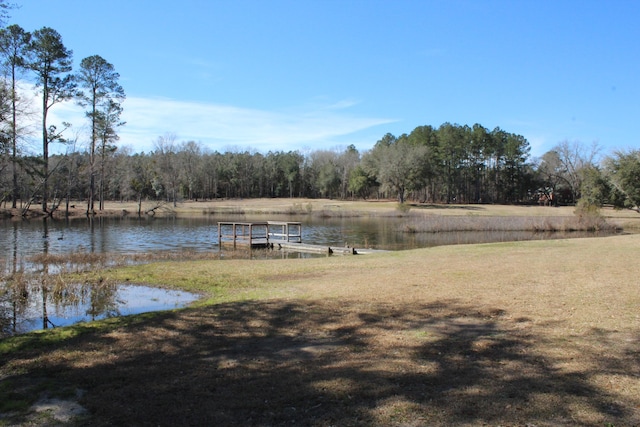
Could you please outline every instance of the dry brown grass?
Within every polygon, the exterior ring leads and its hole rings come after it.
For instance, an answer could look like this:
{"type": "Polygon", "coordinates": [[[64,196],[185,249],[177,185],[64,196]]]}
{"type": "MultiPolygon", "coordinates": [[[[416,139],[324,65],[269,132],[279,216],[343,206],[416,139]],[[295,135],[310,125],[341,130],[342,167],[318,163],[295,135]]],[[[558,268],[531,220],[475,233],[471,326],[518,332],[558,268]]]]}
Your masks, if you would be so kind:
{"type": "Polygon", "coordinates": [[[429,233],[459,231],[472,231],[479,232],[502,231],[562,232],[583,231],[609,231],[614,232],[617,228],[615,224],[608,223],[604,217],[598,215],[580,216],[475,216],[455,216],[430,215],[426,216],[414,217],[407,220],[401,230],[408,233],[429,233]]]}
{"type": "MultiPolygon", "coordinates": [[[[144,265],[111,272],[112,277],[177,285],[208,286],[212,294],[225,287],[221,302],[174,312],[99,323],[46,334],[33,334],[6,341],[0,357],[1,398],[66,392],[69,397],[82,390],[79,402],[89,411],[79,423],[97,425],[195,425],[418,426],[537,425],[631,426],[640,424],[640,304],[637,259],[640,248],[640,234],[602,238],[457,246],[364,256],[262,261],[201,261],[144,265]],[[186,279],[197,277],[198,285],[186,279]]],[[[27,422],[29,416],[20,411],[10,422],[27,422]]]]}
{"type": "MultiPolygon", "coordinates": [[[[220,215],[237,213],[248,214],[305,214],[335,216],[357,215],[370,216],[409,215],[406,211],[399,209],[397,202],[390,200],[351,201],[322,199],[295,199],[255,199],[203,201],[198,202],[190,201],[178,203],[176,208],[170,207],[168,212],[179,215],[220,215]]],[[[542,207],[535,205],[496,205],[484,204],[462,205],[454,204],[450,205],[408,204],[410,214],[414,216],[479,216],[502,217],[574,217],[576,208],[571,206],[553,207],[542,207]]],[[[607,207],[599,212],[613,224],[640,230],[640,214],[630,210],[617,210],[607,207]]],[[[121,214],[124,210],[128,215],[135,214],[138,206],[134,203],[106,202],[106,214],[121,214]]],[[[156,202],[145,202],[142,210],[147,210],[154,206],[156,202]]]]}
{"type": "MultiPolygon", "coordinates": [[[[248,214],[296,214],[335,215],[405,215],[406,211],[399,208],[395,200],[332,200],[328,199],[286,198],[277,199],[265,198],[257,199],[222,199],[203,201],[181,201],[175,207],[170,203],[162,203],[162,208],[157,210],[155,215],[202,215],[239,213],[248,214]]],[[[412,214],[456,215],[501,216],[554,216],[574,216],[575,208],[571,206],[555,207],[543,207],[535,205],[527,205],[453,204],[449,205],[419,204],[407,204],[412,214]]],[[[601,214],[619,224],[640,229],[640,214],[630,210],[615,210],[608,207],[602,209],[601,214]]],[[[97,215],[136,215],[138,207],[136,202],[120,202],[106,201],[105,210],[96,212],[97,215]]],[[[71,211],[71,216],[77,217],[86,215],[86,207],[82,201],[73,203],[74,207],[71,211]]],[[[145,201],[142,205],[142,213],[147,212],[160,204],[155,201],[145,201]]],[[[20,220],[20,211],[3,209],[2,214],[20,220]]],[[[64,209],[58,209],[55,216],[64,216],[64,209]]],[[[38,210],[34,208],[32,215],[39,215],[38,210]]]]}

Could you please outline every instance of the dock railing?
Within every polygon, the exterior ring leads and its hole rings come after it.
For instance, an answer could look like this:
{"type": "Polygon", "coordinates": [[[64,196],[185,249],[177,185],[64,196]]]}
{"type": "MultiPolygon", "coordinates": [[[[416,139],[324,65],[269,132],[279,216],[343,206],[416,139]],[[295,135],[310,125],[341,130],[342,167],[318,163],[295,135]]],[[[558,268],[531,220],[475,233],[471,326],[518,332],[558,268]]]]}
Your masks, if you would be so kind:
{"type": "Polygon", "coordinates": [[[239,245],[243,245],[251,247],[272,247],[274,243],[287,242],[302,243],[302,227],[300,222],[268,221],[262,222],[218,222],[218,241],[220,246],[227,244],[235,246],[239,245]]]}
{"type": "Polygon", "coordinates": [[[268,228],[268,237],[270,243],[288,242],[295,243],[302,243],[302,227],[300,222],[291,222],[269,221],[267,222],[268,228]],[[273,231],[277,228],[279,232],[273,231]]]}

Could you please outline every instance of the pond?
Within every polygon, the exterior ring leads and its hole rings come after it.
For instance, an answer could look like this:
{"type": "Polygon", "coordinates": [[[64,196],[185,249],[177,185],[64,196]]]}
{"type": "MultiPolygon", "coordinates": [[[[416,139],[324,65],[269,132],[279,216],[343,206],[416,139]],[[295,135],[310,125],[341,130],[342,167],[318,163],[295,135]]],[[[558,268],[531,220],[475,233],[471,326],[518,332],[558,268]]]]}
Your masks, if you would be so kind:
{"type": "MultiPolygon", "coordinates": [[[[238,251],[218,248],[216,224],[220,221],[256,221],[275,220],[302,221],[302,242],[330,246],[345,246],[391,250],[411,249],[443,245],[569,237],[561,233],[539,233],[519,231],[479,232],[404,233],[400,231],[407,218],[389,217],[323,218],[310,216],[294,217],[272,215],[268,218],[257,216],[237,216],[230,219],[213,216],[174,218],[126,217],[122,218],[102,217],[90,219],[11,221],[0,221],[0,245],[4,250],[0,255],[0,324],[4,334],[23,332],[44,327],[68,325],[75,322],[184,306],[198,297],[166,290],[119,285],[112,289],[72,289],[74,285],[66,285],[65,289],[57,292],[51,291],[52,286],[42,286],[48,277],[67,267],[42,263],[35,258],[43,254],[64,256],[72,254],[119,255],[125,259],[144,254],[180,253],[185,250],[200,253],[216,253],[220,259],[239,256],[250,258],[267,258],[327,256],[276,251],[238,251]],[[16,289],[17,277],[27,272],[33,274],[28,288],[16,289]]],[[[571,237],[589,235],[584,233],[571,233],[571,237]]]]}
{"type": "Polygon", "coordinates": [[[75,253],[106,254],[135,254],[182,251],[187,250],[199,252],[218,252],[217,225],[218,221],[252,221],[279,220],[302,221],[302,242],[322,245],[362,247],[389,250],[403,250],[443,245],[573,237],[580,237],[594,233],[539,233],[527,231],[500,231],[496,232],[476,231],[429,233],[405,233],[400,230],[407,219],[400,217],[376,217],[324,218],[305,216],[293,218],[273,215],[267,218],[260,216],[245,216],[230,218],[222,218],[215,216],[172,218],[131,217],[117,218],[101,217],[92,219],[9,221],[0,221],[0,245],[4,250],[0,255],[0,268],[4,267],[10,270],[30,257],[41,254],[60,255],[75,253]]]}

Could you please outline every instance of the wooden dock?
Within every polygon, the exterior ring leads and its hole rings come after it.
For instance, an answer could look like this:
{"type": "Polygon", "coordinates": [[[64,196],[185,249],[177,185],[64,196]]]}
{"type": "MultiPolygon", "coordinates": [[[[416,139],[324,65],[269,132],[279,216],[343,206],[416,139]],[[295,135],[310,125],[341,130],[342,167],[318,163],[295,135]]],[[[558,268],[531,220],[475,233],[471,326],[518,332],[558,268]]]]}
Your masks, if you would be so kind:
{"type": "Polygon", "coordinates": [[[218,222],[218,241],[220,246],[226,245],[256,247],[274,247],[276,243],[302,242],[302,227],[300,222],[266,221],[262,222],[218,222]]]}
{"type": "Polygon", "coordinates": [[[302,226],[300,222],[273,221],[264,221],[262,222],[218,222],[218,240],[220,247],[225,245],[242,246],[252,248],[269,248],[290,251],[324,254],[349,255],[382,252],[368,249],[357,249],[350,247],[331,246],[302,243],[302,226]]]}
{"type": "Polygon", "coordinates": [[[346,247],[340,247],[320,245],[307,244],[301,243],[281,242],[274,246],[274,248],[291,251],[313,253],[328,254],[326,255],[338,254],[342,255],[353,254],[353,255],[358,254],[354,248],[346,247]]]}

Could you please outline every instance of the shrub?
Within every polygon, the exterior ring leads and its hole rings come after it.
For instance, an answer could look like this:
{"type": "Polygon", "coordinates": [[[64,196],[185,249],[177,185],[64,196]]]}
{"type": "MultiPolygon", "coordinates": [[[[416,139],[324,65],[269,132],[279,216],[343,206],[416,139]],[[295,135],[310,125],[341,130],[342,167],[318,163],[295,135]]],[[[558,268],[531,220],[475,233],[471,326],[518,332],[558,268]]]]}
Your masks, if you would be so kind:
{"type": "Polygon", "coordinates": [[[398,204],[396,208],[398,211],[404,214],[408,213],[410,210],[411,209],[411,205],[408,203],[398,203],[398,204]]]}
{"type": "Polygon", "coordinates": [[[588,202],[586,199],[580,199],[576,205],[575,213],[579,226],[581,230],[595,231],[609,229],[614,227],[607,223],[605,219],[600,213],[600,209],[596,204],[588,202]]]}

